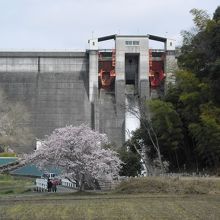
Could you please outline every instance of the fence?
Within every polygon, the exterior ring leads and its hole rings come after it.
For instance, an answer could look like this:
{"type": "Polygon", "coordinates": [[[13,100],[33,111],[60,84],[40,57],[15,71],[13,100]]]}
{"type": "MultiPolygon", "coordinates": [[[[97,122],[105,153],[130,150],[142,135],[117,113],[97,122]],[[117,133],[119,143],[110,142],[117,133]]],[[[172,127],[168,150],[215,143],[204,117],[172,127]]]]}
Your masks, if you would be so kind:
{"type": "MultiPolygon", "coordinates": [[[[47,179],[39,178],[37,180],[36,178],[36,183],[35,190],[38,192],[42,192],[47,191],[48,187],[48,186],[47,182],[48,183],[47,179]]],[[[62,179],[61,182],[61,186],[69,188],[71,188],[75,189],[76,187],[76,183],[74,183],[70,181],[67,179],[62,179]]]]}
{"type": "Polygon", "coordinates": [[[41,191],[39,192],[43,191],[46,191],[47,189],[47,180],[45,179],[36,179],[36,191],[41,191]]]}
{"type": "Polygon", "coordinates": [[[76,188],[76,183],[74,183],[70,181],[67,179],[62,179],[61,181],[61,185],[65,187],[74,188],[76,188]]]}

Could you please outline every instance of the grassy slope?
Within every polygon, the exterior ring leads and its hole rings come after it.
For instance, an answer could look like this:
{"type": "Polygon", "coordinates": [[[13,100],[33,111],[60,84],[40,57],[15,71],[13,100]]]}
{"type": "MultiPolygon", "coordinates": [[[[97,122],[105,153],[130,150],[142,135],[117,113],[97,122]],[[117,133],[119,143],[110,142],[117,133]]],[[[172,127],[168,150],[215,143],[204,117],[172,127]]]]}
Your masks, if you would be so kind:
{"type": "Polygon", "coordinates": [[[184,177],[180,178],[168,177],[148,177],[144,178],[132,178],[128,180],[123,182],[116,188],[116,192],[121,193],[156,193],[187,194],[219,194],[220,196],[220,178],[202,178],[184,177]]]}
{"type": "Polygon", "coordinates": [[[13,177],[9,175],[1,175],[0,173],[0,197],[7,194],[19,194],[24,193],[30,191],[29,187],[32,185],[33,185],[33,180],[29,178],[13,177]]]}

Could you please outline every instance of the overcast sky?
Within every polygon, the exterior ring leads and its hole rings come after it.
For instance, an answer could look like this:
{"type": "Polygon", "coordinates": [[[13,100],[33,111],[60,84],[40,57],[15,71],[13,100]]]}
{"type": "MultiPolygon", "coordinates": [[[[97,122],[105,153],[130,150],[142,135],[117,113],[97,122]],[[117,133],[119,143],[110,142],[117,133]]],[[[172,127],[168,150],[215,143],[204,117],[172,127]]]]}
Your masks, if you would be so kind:
{"type": "MultiPolygon", "coordinates": [[[[205,9],[212,16],[214,11],[220,3],[219,0],[0,0],[0,50],[56,50],[75,50],[73,49],[84,50],[87,46],[87,40],[93,36],[98,37],[114,34],[143,34],[141,35],[152,34],[177,39],[177,42],[180,42],[180,31],[184,29],[189,29],[192,25],[192,18],[188,11],[193,8],[205,9]]],[[[105,45],[100,46],[105,47],[105,45]]]]}

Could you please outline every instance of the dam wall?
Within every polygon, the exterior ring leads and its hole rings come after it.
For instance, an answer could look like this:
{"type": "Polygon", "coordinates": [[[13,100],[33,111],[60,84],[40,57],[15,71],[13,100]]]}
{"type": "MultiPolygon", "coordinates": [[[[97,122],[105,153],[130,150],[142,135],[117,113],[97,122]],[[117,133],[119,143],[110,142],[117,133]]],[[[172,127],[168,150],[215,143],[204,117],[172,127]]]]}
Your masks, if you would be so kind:
{"type": "MultiPolygon", "coordinates": [[[[55,128],[62,127],[71,124],[75,126],[85,123],[92,127],[91,104],[89,100],[89,86],[88,55],[83,52],[0,52],[0,88],[4,90],[9,99],[14,102],[18,101],[23,103],[27,107],[31,117],[30,126],[36,138],[44,138],[44,136],[50,134],[55,128]]],[[[33,146],[26,148],[21,146],[16,149],[20,152],[27,152],[34,149],[35,145],[35,140],[33,140],[33,146]]]]}
{"type": "Polygon", "coordinates": [[[23,102],[28,109],[31,116],[30,126],[35,137],[33,141],[33,145],[25,148],[21,146],[15,149],[19,152],[27,152],[34,149],[36,145],[36,139],[42,139],[45,135],[49,135],[56,128],[63,127],[69,125],[77,126],[83,123],[87,124],[93,129],[102,133],[106,133],[110,140],[115,146],[119,147],[125,142],[127,129],[131,133],[132,130],[136,129],[138,123],[130,117],[128,113],[127,104],[131,103],[135,100],[146,100],[163,96],[165,91],[170,83],[175,83],[175,72],[177,65],[175,51],[175,42],[174,40],[152,35],[111,35],[89,40],[89,49],[84,52],[0,52],[0,88],[4,90],[11,101],[16,102],[16,101],[23,102]],[[108,40],[115,40],[115,48],[100,50],[97,43],[108,40]],[[149,40],[159,41],[164,43],[164,50],[149,49],[149,40]]]}

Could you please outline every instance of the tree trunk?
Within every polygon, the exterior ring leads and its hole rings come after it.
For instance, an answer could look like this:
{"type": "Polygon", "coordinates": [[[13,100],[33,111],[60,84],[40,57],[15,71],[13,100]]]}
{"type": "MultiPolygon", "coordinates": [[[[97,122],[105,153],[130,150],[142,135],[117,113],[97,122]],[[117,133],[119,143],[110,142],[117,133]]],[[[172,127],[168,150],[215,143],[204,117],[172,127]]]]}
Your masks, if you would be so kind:
{"type": "Polygon", "coordinates": [[[79,191],[84,191],[85,181],[85,176],[86,175],[82,174],[82,177],[80,181],[80,186],[79,191]]]}
{"type": "Polygon", "coordinates": [[[178,156],[175,148],[175,153],[176,161],[178,168],[178,169],[180,173],[180,168],[178,158],[178,156]]]}
{"type": "Polygon", "coordinates": [[[143,153],[144,151],[143,155],[144,155],[143,159],[142,159],[144,163],[147,170],[147,176],[151,176],[152,174],[152,168],[149,157],[147,154],[146,149],[143,149],[143,153]]]}
{"type": "Polygon", "coordinates": [[[165,172],[164,166],[162,160],[161,154],[159,149],[158,148],[157,155],[158,153],[158,158],[160,163],[162,174],[166,173],[165,172]]]}

